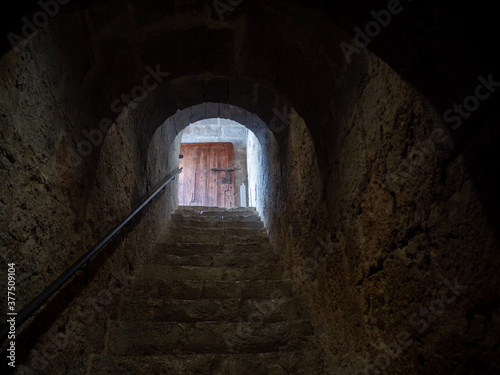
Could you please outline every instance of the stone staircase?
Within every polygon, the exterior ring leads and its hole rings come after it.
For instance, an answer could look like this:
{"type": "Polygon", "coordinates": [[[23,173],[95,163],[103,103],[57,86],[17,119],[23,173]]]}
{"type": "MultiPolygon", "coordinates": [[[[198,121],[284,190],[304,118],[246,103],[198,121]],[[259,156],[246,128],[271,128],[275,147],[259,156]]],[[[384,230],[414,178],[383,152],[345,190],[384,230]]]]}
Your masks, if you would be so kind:
{"type": "Polygon", "coordinates": [[[104,353],[90,357],[87,375],[115,374],[284,375],[310,375],[323,374],[321,355],[314,340],[312,328],[307,318],[307,306],[305,301],[292,296],[290,281],[282,279],[283,270],[276,262],[257,212],[252,208],[181,207],[173,214],[166,241],[158,246],[152,260],[143,267],[141,278],[135,279],[130,290],[122,298],[117,320],[108,322],[106,342],[104,353]]]}

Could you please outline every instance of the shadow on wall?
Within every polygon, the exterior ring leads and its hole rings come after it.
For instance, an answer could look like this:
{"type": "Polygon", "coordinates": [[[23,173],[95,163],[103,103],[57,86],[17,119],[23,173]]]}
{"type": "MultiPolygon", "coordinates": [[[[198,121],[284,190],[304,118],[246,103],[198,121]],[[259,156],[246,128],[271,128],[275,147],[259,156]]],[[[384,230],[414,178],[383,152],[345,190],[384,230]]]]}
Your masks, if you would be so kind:
{"type": "Polygon", "coordinates": [[[270,239],[295,286],[295,292],[310,298],[316,334],[324,349],[327,369],[331,374],[374,373],[470,374],[471,367],[478,373],[496,373],[500,370],[495,346],[487,343],[498,343],[496,295],[500,285],[497,232],[488,220],[473,178],[467,171],[464,152],[457,150],[441,115],[409,85],[382,61],[365,51],[365,65],[353,66],[357,70],[339,82],[331,119],[322,129],[323,138],[318,141],[320,159],[303,119],[294,115],[282,133],[279,154],[279,175],[269,181],[267,216],[270,239]]]}

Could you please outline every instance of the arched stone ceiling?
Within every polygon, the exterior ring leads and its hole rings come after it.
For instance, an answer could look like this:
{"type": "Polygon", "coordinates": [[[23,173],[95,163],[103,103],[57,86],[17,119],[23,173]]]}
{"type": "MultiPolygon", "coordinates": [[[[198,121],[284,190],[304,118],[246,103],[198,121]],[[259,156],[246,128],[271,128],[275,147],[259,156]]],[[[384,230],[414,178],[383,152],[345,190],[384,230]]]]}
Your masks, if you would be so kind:
{"type": "MultiPolygon", "coordinates": [[[[48,27],[42,28],[41,33],[52,35],[59,48],[59,55],[73,71],[71,75],[79,84],[83,112],[91,115],[92,124],[105,117],[116,118],[117,113],[111,110],[111,104],[144,82],[148,68],[169,73],[141,104],[144,118],[157,126],[181,109],[207,102],[228,103],[256,114],[266,123],[285,105],[293,106],[306,122],[316,143],[322,136],[322,130],[332,125],[328,115],[337,86],[348,70],[363,73],[363,54],[357,55],[349,67],[339,46],[342,41],[351,42],[355,34],[354,27],[364,27],[373,17],[373,12],[383,10],[395,2],[404,9],[366,46],[421,91],[439,111],[443,111],[457,100],[463,100],[477,84],[477,76],[498,72],[498,58],[494,52],[496,33],[493,13],[478,5],[473,7],[445,1],[346,1],[278,1],[259,0],[231,1],[235,9],[226,12],[221,21],[211,1],[177,0],[173,1],[105,0],[74,0],[61,7],[48,27]]],[[[9,21],[2,25],[3,29],[20,32],[23,14],[30,18],[41,7],[36,3],[30,7],[19,6],[9,16],[9,21]]],[[[484,123],[498,101],[498,95],[484,103],[470,121],[484,123]]],[[[9,48],[3,32],[2,53],[9,48]]]]}
{"type": "MultiPolygon", "coordinates": [[[[244,126],[255,134],[261,144],[265,145],[274,138],[273,134],[268,127],[258,116],[239,107],[226,104],[214,103],[204,103],[180,110],[178,110],[175,114],[164,121],[161,125],[167,126],[167,132],[168,142],[172,143],[177,135],[183,130],[191,124],[199,121],[216,118],[228,119],[244,126]]],[[[156,127],[152,127],[147,132],[151,140],[156,127]]]]}
{"type": "Polygon", "coordinates": [[[229,103],[256,114],[266,123],[285,105],[292,106],[311,120],[318,121],[316,115],[329,107],[344,61],[341,50],[323,44],[340,42],[340,33],[324,14],[291,6],[276,11],[276,6],[263,4],[258,7],[244,7],[244,3],[227,16],[227,21],[221,22],[210,3],[198,2],[184,6],[175,6],[170,2],[159,2],[148,6],[138,2],[130,2],[127,6],[111,0],[84,10],[64,13],[54,22],[53,33],[60,42],[60,49],[79,77],[87,100],[88,109],[98,118],[113,115],[109,105],[141,84],[152,69],[162,75],[161,85],[152,91],[146,103],[151,107],[147,115],[158,125],[180,110],[205,102],[229,103]],[[76,32],[68,32],[73,27],[76,32]]]}
{"type": "MultiPolygon", "coordinates": [[[[131,57],[125,50],[129,47],[135,48],[130,64],[118,70],[131,74],[135,67],[140,71],[149,60],[148,55],[160,54],[166,56],[166,52],[179,47],[179,53],[172,54],[170,64],[164,64],[172,73],[184,75],[193,73],[206,63],[213,74],[233,75],[256,78],[241,69],[243,64],[251,65],[264,80],[259,82],[272,88],[290,85],[284,78],[286,72],[281,71],[280,79],[274,82],[279,61],[295,62],[289,67],[300,67],[300,61],[294,61],[299,52],[305,52],[312,61],[317,61],[317,42],[323,37],[323,51],[339,54],[339,29],[351,36],[355,35],[354,27],[362,27],[374,18],[370,12],[386,9],[391,1],[309,0],[276,1],[254,0],[231,0],[231,4],[238,4],[232,12],[226,12],[222,22],[210,1],[176,0],[169,1],[61,0],[60,11],[56,13],[53,31],[62,37],[61,47],[72,53],[74,62],[81,61],[82,75],[91,63],[108,63],[115,56],[119,62],[131,57]],[[243,52],[232,55],[234,70],[228,69],[230,61],[221,61],[213,57],[227,53],[228,44],[238,48],[230,50],[243,52]],[[193,60],[193,47],[202,47],[201,51],[211,51],[207,62],[193,60]],[[107,49],[108,55],[102,59],[92,52],[101,48],[107,49]],[[93,49],[86,45],[91,34],[93,49]],[[184,36],[180,37],[175,28],[184,30],[184,36]],[[143,54],[143,59],[134,59],[136,54],[143,54]],[[123,54],[114,54],[121,46],[123,54]],[[331,23],[338,25],[333,33],[331,23]]],[[[483,4],[425,0],[420,1],[400,0],[403,11],[392,19],[389,25],[371,41],[368,48],[419,89],[441,110],[450,105],[447,96],[462,97],[475,82],[477,75],[497,71],[499,58],[495,52],[496,28],[496,13],[483,4]]],[[[0,53],[11,49],[7,36],[10,31],[20,35],[24,16],[30,19],[40,8],[38,1],[10,2],[8,11],[2,12],[0,53]]],[[[121,81],[124,87],[130,88],[129,83],[136,84],[131,75],[131,82],[121,81]]],[[[108,72],[104,70],[103,75],[110,79],[108,72]]]]}

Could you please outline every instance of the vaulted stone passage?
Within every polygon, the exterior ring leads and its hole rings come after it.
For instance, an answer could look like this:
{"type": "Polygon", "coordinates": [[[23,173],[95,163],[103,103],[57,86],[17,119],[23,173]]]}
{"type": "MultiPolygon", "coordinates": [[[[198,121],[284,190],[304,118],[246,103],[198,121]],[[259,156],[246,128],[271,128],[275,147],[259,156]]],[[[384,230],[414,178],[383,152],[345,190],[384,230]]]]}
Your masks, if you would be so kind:
{"type": "MultiPolygon", "coordinates": [[[[76,0],[59,6],[56,14],[13,48],[6,37],[10,31],[22,34],[23,22],[41,19],[42,6],[21,7],[4,24],[0,64],[0,219],[2,264],[16,263],[17,305],[21,309],[137,205],[179,166],[180,132],[191,123],[212,117],[237,121],[256,135],[248,142],[256,172],[248,177],[256,207],[277,262],[291,284],[292,297],[308,299],[311,329],[320,350],[325,374],[379,373],[398,374],[498,374],[499,276],[499,132],[498,57],[494,53],[496,14],[479,7],[430,1],[374,3],[370,1],[253,1],[233,2],[221,16],[212,2],[115,0],[93,1],[76,0]],[[391,8],[391,21],[376,35],[374,23],[391,8]],[[342,46],[356,47],[348,62],[342,46]]],[[[91,354],[105,358],[107,322],[118,320],[118,299],[151,257],[177,207],[178,191],[175,181],[82,272],[78,273],[29,323],[18,329],[16,340],[18,373],[84,374],[91,354]]],[[[1,304],[0,315],[6,317],[6,304],[1,304]]],[[[7,279],[1,275],[0,289],[7,279]]]]}

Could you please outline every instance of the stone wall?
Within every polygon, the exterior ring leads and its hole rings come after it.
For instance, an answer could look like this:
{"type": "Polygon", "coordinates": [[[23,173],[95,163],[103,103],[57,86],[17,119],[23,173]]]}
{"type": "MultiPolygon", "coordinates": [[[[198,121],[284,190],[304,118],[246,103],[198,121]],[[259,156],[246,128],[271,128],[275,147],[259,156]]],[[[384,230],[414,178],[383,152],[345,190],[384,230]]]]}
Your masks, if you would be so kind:
{"type": "Polygon", "coordinates": [[[278,144],[273,134],[269,130],[265,137],[257,138],[254,134],[250,133],[248,138],[247,147],[247,162],[249,166],[249,201],[251,206],[256,208],[259,213],[268,233],[276,228],[273,222],[275,213],[279,210],[282,200],[281,196],[283,187],[280,188],[281,175],[280,174],[280,165],[278,144]]]}
{"type": "MultiPolygon", "coordinates": [[[[2,264],[16,263],[17,312],[28,303],[124,218],[178,166],[179,137],[169,143],[166,126],[160,127],[149,142],[141,134],[141,114],[125,108],[118,120],[110,126],[105,139],[92,138],[96,144],[91,152],[78,163],[71,155],[78,155],[76,141],[81,139],[92,117],[80,111],[82,107],[70,70],[60,58],[56,45],[47,35],[41,34],[37,43],[28,43],[20,53],[7,53],[0,61],[0,79],[4,88],[0,93],[1,117],[1,206],[2,264]]],[[[112,315],[120,293],[163,234],[171,212],[177,205],[177,185],[171,184],[140,214],[111,241],[91,263],[87,274],[80,272],[40,310],[35,319],[17,331],[17,374],[50,373],[57,367],[61,372],[83,374],[88,354],[99,351],[104,344],[105,321],[112,315]],[[38,340],[34,350],[26,354],[38,340]]],[[[3,303],[0,311],[4,316],[6,307],[3,303]]]]}
{"type": "Polygon", "coordinates": [[[351,66],[340,81],[329,127],[323,127],[321,143],[328,152],[328,171],[319,165],[314,143],[302,119],[293,113],[280,148],[279,168],[282,179],[270,179],[270,207],[266,212],[271,240],[295,285],[296,293],[310,296],[317,336],[324,348],[329,374],[378,373],[396,374],[401,373],[446,374],[494,373],[498,372],[498,353],[494,343],[498,334],[499,316],[493,291],[498,289],[498,245],[471,176],[465,168],[463,154],[454,151],[454,143],[440,117],[426,101],[385,64],[372,55],[364,54],[363,63],[351,66]]]}
{"type": "Polygon", "coordinates": [[[248,201],[250,207],[257,207],[257,202],[256,198],[257,196],[257,184],[259,180],[259,172],[263,172],[258,170],[257,166],[258,166],[259,155],[262,151],[260,144],[258,140],[253,133],[250,133],[247,138],[247,165],[249,166],[248,173],[248,201]]]}

